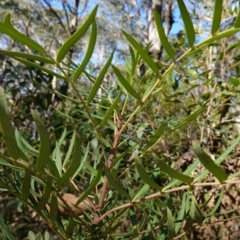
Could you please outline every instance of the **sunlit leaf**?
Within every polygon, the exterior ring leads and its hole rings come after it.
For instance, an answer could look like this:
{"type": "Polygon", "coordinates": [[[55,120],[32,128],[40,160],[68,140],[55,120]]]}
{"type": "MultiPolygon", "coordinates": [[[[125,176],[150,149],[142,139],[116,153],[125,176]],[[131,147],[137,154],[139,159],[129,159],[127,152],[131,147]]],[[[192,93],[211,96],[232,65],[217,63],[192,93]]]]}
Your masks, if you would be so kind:
{"type": "Polygon", "coordinates": [[[101,122],[100,127],[104,126],[105,124],[111,116],[113,111],[114,111],[117,106],[117,105],[119,102],[119,100],[122,94],[122,91],[120,90],[117,97],[116,98],[113,103],[108,109],[101,122]]]}
{"type": "Polygon", "coordinates": [[[116,68],[113,64],[112,66],[113,70],[116,76],[117,76],[117,80],[122,87],[131,95],[138,100],[141,101],[141,97],[140,96],[136,91],[129,83],[119,70],[120,69],[116,68]]]}
{"type": "Polygon", "coordinates": [[[14,130],[12,126],[9,113],[6,99],[3,88],[0,85],[0,123],[2,134],[3,132],[3,137],[9,156],[16,160],[19,158],[19,150],[15,136],[14,130]]]}
{"type": "Polygon", "coordinates": [[[28,37],[21,33],[13,27],[10,21],[10,15],[9,13],[5,15],[3,22],[0,22],[0,32],[5,34],[9,36],[13,39],[32,49],[37,51],[47,56],[48,56],[48,54],[43,47],[28,37]]]}
{"type": "Polygon", "coordinates": [[[160,17],[159,14],[156,8],[154,11],[154,17],[157,28],[158,33],[161,43],[161,44],[169,56],[174,60],[175,56],[175,55],[174,51],[169,42],[165,34],[164,27],[163,29],[163,24],[161,19],[161,15],[160,17]]]}
{"type": "Polygon", "coordinates": [[[177,0],[178,5],[180,10],[181,15],[185,28],[186,33],[190,47],[193,47],[195,40],[195,32],[193,24],[190,16],[185,5],[183,0],[177,0]]]}
{"type": "Polygon", "coordinates": [[[224,195],[224,193],[222,190],[219,196],[217,201],[215,201],[214,207],[213,207],[207,217],[204,219],[203,224],[208,222],[208,221],[216,212],[219,208],[220,204],[222,203],[222,199],[224,195]]]}
{"type": "Polygon", "coordinates": [[[98,6],[96,6],[92,11],[84,23],[71,37],[67,39],[63,45],[62,45],[57,54],[56,59],[56,60],[59,64],[63,59],[67,53],[74,45],[86,32],[87,31],[94,20],[96,15],[98,6]]]}
{"type": "Polygon", "coordinates": [[[193,195],[192,197],[192,201],[189,214],[192,220],[195,220],[200,226],[203,222],[203,217],[201,212],[196,201],[195,197],[193,195]]]}
{"type": "Polygon", "coordinates": [[[214,162],[208,154],[203,151],[199,143],[195,142],[194,144],[193,142],[193,146],[192,148],[194,152],[200,161],[207,170],[211,173],[221,182],[225,181],[228,177],[228,176],[224,170],[214,162]]]}
{"type": "Polygon", "coordinates": [[[87,103],[88,104],[90,104],[93,99],[95,96],[101,85],[107,71],[112,61],[114,54],[114,52],[112,52],[112,53],[108,59],[106,63],[101,71],[93,85],[91,90],[88,96],[87,103]]]}
{"type": "Polygon", "coordinates": [[[218,30],[221,22],[222,10],[223,0],[215,0],[214,10],[212,24],[211,32],[213,36],[218,30]]]}
{"type": "Polygon", "coordinates": [[[145,49],[143,49],[143,48],[132,36],[127,33],[128,32],[123,31],[123,33],[126,38],[129,42],[136,50],[141,56],[145,62],[149,67],[150,68],[152,69],[154,73],[159,74],[159,69],[157,65],[149,55],[145,49]]]}
{"type": "Polygon", "coordinates": [[[96,42],[97,36],[97,30],[96,21],[93,21],[92,26],[92,30],[89,42],[88,44],[88,48],[85,56],[81,64],[76,70],[73,76],[72,80],[74,81],[78,80],[77,79],[84,70],[92,56],[96,42]]]}
{"type": "Polygon", "coordinates": [[[39,133],[40,139],[40,144],[39,153],[36,165],[36,168],[38,172],[42,172],[46,166],[49,160],[51,148],[51,145],[48,132],[42,121],[39,116],[38,113],[32,110],[31,112],[35,123],[36,123],[37,128],[39,133]]]}
{"type": "Polygon", "coordinates": [[[234,23],[234,27],[237,28],[239,28],[240,26],[240,11],[239,11],[234,23]]]}
{"type": "Polygon", "coordinates": [[[167,206],[167,221],[168,235],[169,239],[172,239],[175,235],[175,230],[174,219],[171,211],[167,206]]]}
{"type": "Polygon", "coordinates": [[[36,61],[50,64],[54,64],[55,63],[52,59],[44,57],[37,55],[30,54],[21,52],[12,51],[0,50],[0,54],[1,53],[8,56],[12,57],[16,57],[23,58],[27,60],[32,60],[36,61]]]}
{"type": "Polygon", "coordinates": [[[75,137],[74,150],[72,160],[70,165],[66,171],[63,175],[58,181],[56,187],[58,188],[69,180],[75,173],[78,169],[80,165],[81,161],[81,154],[82,156],[81,149],[81,143],[82,143],[80,139],[76,134],[75,137]]]}

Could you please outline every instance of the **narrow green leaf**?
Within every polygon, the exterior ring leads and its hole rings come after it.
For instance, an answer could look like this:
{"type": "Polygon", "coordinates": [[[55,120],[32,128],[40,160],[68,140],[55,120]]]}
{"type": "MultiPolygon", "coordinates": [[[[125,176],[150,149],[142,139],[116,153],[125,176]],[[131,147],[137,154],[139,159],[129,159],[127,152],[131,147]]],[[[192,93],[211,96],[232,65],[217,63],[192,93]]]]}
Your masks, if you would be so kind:
{"type": "Polygon", "coordinates": [[[82,156],[81,149],[81,141],[79,137],[75,135],[75,139],[74,150],[72,159],[71,163],[69,167],[63,175],[58,181],[56,187],[57,188],[59,188],[71,178],[75,173],[78,169],[80,165],[81,161],[81,154],[82,156]]]}
{"type": "Polygon", "coordinates": [[[43,240],[43,237],[41,233],[37,233],[36,236],[35,240],[43,240]]]}
{"type": "Polygon", "coordinates": [[[139,174],[142,180],[151,187],[156,189],[160,191],[162,190],[162,186],[161,188],[157,183],[152,180],[150,176],[146,171],[143,165],[142,164],[141,160],[137,156],[134,158],[137,171],[139,174]]]}
{"type": "Polygon", "coordinates": [[[128,82],[119,70],[120,69],[116,68],[113,64],[112,66],[113,70],[116,76],[117,76],[117,80],[119,84],[120,85],[130,94],[135,98],[140,101],[141,101],[141,97],[139,95],[135,90],[128,82]]]}
{"type": "Polygon", "coordinates": [[[71,238],[73,234],[74,230],[74,229],[76,225],[74,221],[74,219],[72,215],[70,215],[70,218],[69,218],[66,230],[66,234],[68,238],[71,238]]]}
{"type": "MultiPolygon", "coordinates": [[[[220,163],[224,161],[229,154],[230,154],[240,141],[240,135],[235,139],[234,139],[229,147],[216,159],[215,163],[219,165],[220,163]]],[[[208,170],[205,170],[204,172],[194,179],[194,182],[198,181],[206,177],[208,173],[208,170]]]]}
{"type": "Polygon", "coordinates": [[[157,156],[155,155],[153,159],[154,161],[160,169],[162,171],[169,175],[171,177],[175,179],[177,179],[181,181],[190,185],[193,181],[193,178],[190,177],[179,172],[172,168],[166,163],[157,156]]]}
{"type": "Polygon", "coordinates": [[[169,239],[172,239],[175,235],[175,230],[174,219],[171,211],[167,206],[167,221],[168,235],[169,239]]]}
{"type": "Polygon", "coordinates": [[[204,219],[203,224],[207,223],[210,218],[215,214],[219,207],[222,201],[223,196],[223,192],[222,190],[219,196],[217,201],[214,206],[211,210],[207,217],[204,219]]]}
{"type": "Polygon", "coordinates": [[[63,44],[59,50],[57,55],[56,58],[57,63],[60,63],[63,59],[67,53],[74,45],[86,32],[89,28],[92,23],[95,19],[95,18],[97,11],[98,6],[96,6],[92,11],[84,23],[71,37],[66,40],[64,44],[63,44]]]}
{"type": "Polygon", "coordinates": [[[118,94],[118,95],[109,109],[108,109],[101,122],[100,127],[104,126],[105,124],[111,116],[112,114],[112,113],[117,106],[117,105],[119,102],[119,100],[122,94],[122,93],[121,89],[118,94]]]}
{"type": "Polygon", "coordinates": [[[145,152],[149,150],[157,144],[160,140],[162,135],[163,135],[165,127],[166,126],[165,123],[162,123],[155,132],[150,138],[150,139],[145,147],[144,146],[143,152],[145,152]]]}
{"type": "Polygon", "coordinates": [[[15,133],[15,138],[17,142],[17,144],[19,148],[19,158],[25,161],[25,162],[29,162],[29,160],[26,155],[26,151],[23,145],[21,140],[22,138],[22,137],[18,130],[16,128],[15,133]]]}
{"type": "Polygon", "coordinates": [[[211,34],[214,35],[218,30],[221,22],[222,10],[223,0],[215,0],[214,10],[212,23],[211,34]]]}
{"type": "Polygon", "coordinates": [[[54,222],[56,221],[58,214],[58,203],[57,194],[54,190],[52,193],[50,205],[50,218],[51,222],[55,223],[54,222]]]}
{"type": "Polygon", "coordinates": [[[55,160],[56,167],[60,176],[62,176],[62,159],[60,147],[59,143],[56,141],[55,154],[54,158],[55,160]]]}
{"type": "Polygon", "coordinates": [[[3,88],[0,85],[0,124],[3,135],[3,137],[9,156],[16,160],[19,158],[19,150],[15,136],[13,127],[12,126],[9,113],[6,99],[3,88]]]}
{"type": "Polygon", "coordinates": [[[208,45],[212,43],[217,40],[219,40],[223,38],[231,36],[240,31],[240,27],[238,28],[231,28],[223,31],[219,33],[217,33],[213,36],[212,36],[201,42],[195,45],[197,46],[194,47],[205,47],[205,45],[208,45]]]}
{"type": "Polygon", "coordinates": [[[234,28],[239,28],[240,26],[240,11],[239,11],[235,21],[234,24],[234,28]]]}
{"type": "Polygon", "coordinates": [[[131,46],[129,44],[129,49],[131,57],[132,68],[131,71],[131,77],[133,77],[135,73],[136,69],[137,63],[136,59],[135,54],[131,46]]]}
{"type": "Polygon", "coordinates": [[[84,149],[85,154],[84,155],[81,161],[81,163],[77,170],[76,171],[73,177],[72,176],[73,180],[79,173],[82,169],[84,165],[88,158],[89,148],[89,144],[88,142],[86,149],[84,149]]]}
{"type": "Polygon", "coordinates": [[[201,212],[199,208],[196,200],[194,196],[192,194],[192,201],[189,214],[192,220],[195,220],[200,226],[203,222],[203,217],[201,212]]]}
{"type": "Polygon", "coordinates": [[[21,191],[23,200],[25,200],[27,203],[30,194],[31,184],[31,169],[29,168],[28,167],[25,171],[25,175],[24,177],[21,191]]]}
{"type": "Polygon", "coordinates": [[[148,223],[147,231],[149,239],[153,240],[157,240],[158,239],[155,234],[154,229],[152,226],[151,222],[148,223]]]}
{"type": "Polygon", "coordinates": [[[49,160],[51,148],[51,145],[48,132],[38,114],[38,113],[32,110],[31,112],[34,120],[36,124],[39,133],[40,139],[40,144],[39,153],[37,161],[36,166],[37,171],[40,173],[43,171],[49,160]]]}
{"type": "Polygon", "coordinates": [[[10,56],[14,59],[28,66],[34,67],[38,69],[43,71],[44,72],[54,76],[60,79],[67,80],[68,80],[68,78],[62,75],[55,73],[55,72],[48,69],[44,67],[39,65],[39,64],[29,61],[23,59],[18,57],[10,56]]]}
{"type": "Polygon", "coordinates": [[[186,211],[186,197],[187,193],[184,193],[181,201],[181,205],[180,210],[178,214],[178,216],[176,220],[175,227],[175,232],[177,235],[179,231],[182,224],[183,224],[184,220],[184,215],[186,211]]]}
{"type": "Polygon", "coordinates": [[[2,232],[3,232],[5,239],[12,240],[16,240],[16,237],[15,239],[11,232],[7,225],[4,223],[4,220],[1,213],[0,215],[0,227],[2,232]]]}
{"type": "Polygon", "coordinates": [[[147,51],[143,49],[141,45],[130,35],[127,32],[123,31],[123,33],[126,38],[129,42],[136,50],[141,56],[145,62],[153,71],[155,73],[158,75],[159,73],[159,69],[157,65],[149,55],[147,51]]]}
{"type": "Polygon", "coordinates": [[[150,190],[150,186],[148,184],[144,184],[141,188],[135,195],[132,201],[135,201],[136,199],[144,197],[148,192],[150,190]]]}
{"type": "Polygon", "coordinates": [[[13,57],[17,57],[24,58],[28,60],[33,60],[45,63],[53,64],[55,63],[52,59],[44,57],[37,55],[30,54],[21,52],[11,51],[1,50],[0,48],[0,53],[1,53],[8,56],[13,57]]]}
{"type": "Polygon", "coordinates": [[[35,50],[47,56],[48,56],[48,54],[43,47],[28,37],[21,33],[13,27],[10,21],[10,15],[9,13],[5,15],[3,22],[0,22],[0,32],[5,34],[9,36],[13,39],[21,43],[26,46],[27,46],[31,49],[35,50]]]}
{"type": "Polygon", "coordinates": [[[57,177],[55,178],[60,179],[60,175],[55,163],[52,159],[49,159],[48,163],[47,161],[47,167],[52,176],[57,177]]]}
{"type": "Polygon", "coordinates": [[[63,166],[65,166],[67,162],[68,162],[73,151],[74,144],[75,140],[75,131],[74,134],[73,134],[69,145],[68,150],[63,163],[63,166]]]}
{"type": "Polygon", "coordinates": [[[97,30],[96,21],[94,20],[92,24],[92,30],[89,42],[88,44],[88,48],[85,56],[81,64],[76,70],[73,76],[72,80],[74,81],[78,80],[77,79],[80,75],[85,69],[85,68],[92,56],[96,42],[97,36],[97,30]]]}
{"type": "Polygon", "coordinates": [[[112,61],[114,54],[114,53],[113,51],[108,60],[101,71],[94,84],[88,96],[87,103],[88,104],[90,104],[93,99],[95,96],[101,85],[105,75],[112,61]]]}
{"type": "Polygon", "coordinates": [[[97,174],[94,179],[90,185],[84,192],[78,200],[75,205],[77,205],[81,203],[84,199],[88,197],[88,196],[100,181],[102,174],[102,168],[99,168],[97,172],[97,174]]]}
{"type": "Polygon", "coordinates": [[[35,240],[35,235],[31,230],[28,234],[29,240],[35,240]]]}
{"type": "Polygon", "coordinates": [[[181,15],[185,28],[186,33],[188,40],[188,42],[191,48],[193,47],[195,40],[195,32],[193,24],[190,16],[185,5],[183,0],[177,0],[181,15]]]}
{"type": "Polygon", "coordinates": [[[163,24],[158,12],[156,8],[154,11],[154,17],[158,33],[161,43],[161,44],[169,56],[174,60],[175,56],[175,55],[174,51],[169,42],[165,34],[164,27],[163,29],[163,24]]]}
{"type": "Polygon", "coordinates": [[[104,171],[107,178],[110,184],[113,188],[115,190],[121,195],[125,197],[126,198],[131,201],[131,198],[129,194],[119,185],[111,174],[108,170],[106,166],[105,165],[104,163],[104,171]]]}
{"type": "Polygon", "coordinates": [[[200,161],[207,170],[211,173],[221,182],[227,180],[228,176],[225,171],[212,160],[210,156],[203,151],[199,143],[195,142],[194,144],[193,142],[193,147],[192,147],[194,152],[199,159],[200,161]]]}
{"type": "Polygon", "coordinates": [[[52,188],[52,178],[51,176],[47,176],[47,180],[45,186],[44,191],[40,200],[37,209],[38,207],[39,212],[40,211],[45,207],[49,200],[51,194],[52,188]]]}

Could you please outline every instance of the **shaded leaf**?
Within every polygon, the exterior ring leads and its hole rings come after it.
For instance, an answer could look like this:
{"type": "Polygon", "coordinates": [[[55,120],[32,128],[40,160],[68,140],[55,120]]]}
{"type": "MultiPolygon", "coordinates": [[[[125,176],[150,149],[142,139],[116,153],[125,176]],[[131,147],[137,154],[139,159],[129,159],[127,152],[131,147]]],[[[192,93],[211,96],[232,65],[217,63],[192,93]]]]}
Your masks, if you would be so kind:
{"type": "Polygon", "coordinates": [[[77,79],[80,75],[85,69],[85,68],[92,56],[94,48],[96,43],[97,35],[97,30],[96,21],[94,20],[92,24],[92,30],[90,38],[88,45],[88,48],[85,56],[81,64],[76,70],[73,76],[72,80],[74,81],[78,80],[77,79]]]}
{"type": "Polygon", "coordinates": [[[172,168],[166,163],[158,157],[156,156],[155,155],[153,159],[154,161],[160,169],[162,171],[169,175],[171,177],[179,180],[190,185],[191,185],[192,181],[193,183],[193,178],[190,177],[179,172],[172,168]]]}
{"type": "Polygon", "coordinates": [[[62,45],[57,54],[56,59],[57,63],[60,63],[63,59],[67,53],[74,45],[86,32],[94,20],[96,15],[98,6],[96,6],[92,11],[84,23],[71,37],[67,39],[63,45],[62,45]]]}
{"type": "Polygon", "coordinates": [[[156,189],[160,191],[162,190],[162,186],[161,188],[155,181],[151,179],[150,175],[147,173],[138,156],[134,156],[136,157],[134,158],[137,171],[139,174],[142,180],[151,187],[156,189]]]}
{"type": "Polygon", "coordinates": [[[52,177],[48,176],[47,175],[47,180],[45,186],[44,191],[39,202],[38,207],[37,207],[40,212],[46,205],[47,204],[51,194],[52,186],[52,177]]]}
{"type": "Polygon", "coordinates": [[[161,43],[161,44],[169,56],[174,60],[175,56],[175,55],[174,51],[169,42],[165,34],[164,27],[163,29],[163,24],[161,19],[161,15],[160,17],[159,14],[156,8],[154,11],[154,17],[157,28],[158,33],[161,43]]]}
{"type": "Polygon", "coordinates": [[[131,200],[131,198],[127,192],[119,185],[111,174],[108,170],[106,166],[105,165],[104,163],[104,171],[107,178],[110,184],[111,186],[112,184],[113,189],[119,192],[119,194],[130,200],[131,200]]]}
{"type": "Polygon", "coordinates": [[[5,15],[3,22],[0,22],[0,32],[1,32],[9,36],[13,39],[21,43],[26,46],[27,46],[31,49],[35,50],[47,56],[48,56],[48,54],[43,47],[28,37],[21,33],[13,27],[10,21],[10,15],[9,13],[5,15]]]}
{"type": "Polygon", "coordinates": [[[25,170],[25,175],[24,177],[21,191],[23,200],[27,202],[30,194],[31,184],[31,171],[30,167],[25,170]]]}
{"type": "Polygon", "coordinates": [[[57,193],[54,191],[53,191],[51,196],[50,209],[50,218],[51,222],[55,223],[54,222],[56,221],[58,214],[58,204],[57,193]]]}
{"type": "Polygon", "coordinates": [[[77,205],[81,203],[84,199],[88,197],[88,196],[100,181],[102,174],[102,169],[100,166],[97,172],[97,174],[94,179],[90,185],[84,192],[78,200],[75,205],[77,205]]]}
{"type": "Polygon", "coordinates": [[[42,172],[47,164],[49,160],[51,148],[51,145],[48,132],[38,114],[38,113],[32,110],[31,113],[38,130],[40,138],[40,144],[39,153],[36,165],[36,168],[38,172],[42,172]]]}
{"type": "Polygon", "coordinates": [[[185,5],[183,0],[177,0],[178,5],[180,10],[181,16],[182,17],[185,28],[186,33],[188,40],[188,42],[191,48],[193,47],[195,40],[195,32],[193,24],[190,16],[185,5]]]}
{"type": "Polygon", "coordinates": [[[211,34],[214,35],[218,30],[221,22],[222,10],[223,0],[215,0],[214,10],[212,23],[211,34]]]}
{"type": "Polygon", "coordinates": [[[91,102],[95,96],[101,85],[105,75],[112,61],[114,54],[114,52],[112,52],[112,53],[104,66],[99,75],[94,83],[90,92],[88,96],[87,103],[88,104],[92,103],[91,102]]]}
{"type": "Polygon", "coordinates": [[[136,50],[140,55],[148,66],[152,69],[154,73],[159,74],[159,69],[157,65],[149,55],[146,50],[142,48],[142,47],[132,36],[127,33],[128,32],[123,31],[123,33],[126,38],[129,42],[136,50]]]}
{"type": "Polygon", "coordinates": [[[166,126],[165,123],[162,123],[155,132],[150,138],[150,139],[145,147],[144,146],[143,152],[145,152],[149,150],[153,147],[160,141],[161,137],[163,134],[166,126]]]}
{"type": "Polygon", "coordinates": [[[199,143],[195,142],[194,144],[193,142],[193,146],[192,148],[194,152],[199,159],[200,161],[207,170],[211,173],[221,182],[225,181],[228,177],[228,176],[225,171],[212,160],[210,156],[203,151],[199,143]]]}
{"type": "Polygon", "coordinates": [[[138,100],[141,101],[141,97],[139,95],[135,90],[129,83],[122,74],[119,70],[120,69],[116,68],[113,64],[112,66],[113,70],[116,76],[117,76],[117,80],[122,87],[131,95],[138,100]]]}
{"type": "Polygon", "coordinates": [[[19,158],[19,150],[15,136],[13,128],[11,122],[9,113],[6,99],[3,88],[0,85],[0,124],[3,135],[3,137],[9,156],[16,160],[19,158]]]}

